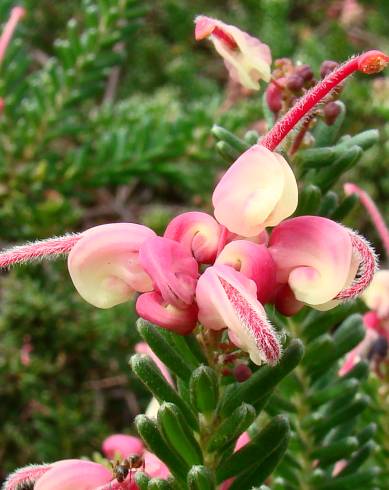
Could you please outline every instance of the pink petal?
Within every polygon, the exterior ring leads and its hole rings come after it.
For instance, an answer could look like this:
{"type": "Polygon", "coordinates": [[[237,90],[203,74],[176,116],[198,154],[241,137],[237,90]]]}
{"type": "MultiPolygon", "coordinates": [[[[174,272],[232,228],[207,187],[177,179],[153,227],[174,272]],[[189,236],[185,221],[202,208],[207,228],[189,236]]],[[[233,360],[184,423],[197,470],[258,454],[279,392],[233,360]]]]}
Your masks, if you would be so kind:
{"type": "Polygon", "coordinates": [[[145,472],[152,478],[159,478],[166,479],[170,474],[169,470],[165,464],[156,456],[152,453],[146,450],[144,454],[145,468],[145,472]]]}
{"type": "Polygon", "coordinates": [[[218,265],[224,264],[232,267],[254,281],[257,287],[257,296],[259,301],[263,304],[271,301],[274,295],[276,283],[276,267],[271,255],[267,248],[263,245],[259,245],[246,240],[235,240],[226,245],[216,260],[215,264],[218,265]]]}
{"type": "Polygon", "coordinates": [[[35,484],[34,490],[94,490],[98,486],[108,483],[112,480],[112,472],[100,464],[88,461],[80,460],[70,460],[56,463],[55,463],[50,470],[45,473],[35,484]]]}
{"type": "Polygon", "coordinates": [[[274,226],[293,213],[297,205],[297,186],[294,176],[287,163],[283,158],[260,145],[254,145],[240,156],[224,175],[216,187],[212,199],[215,210],[215,218],[230,231],[244,237],[250,237],[260,234],[268,226],[274,226]]]}
{"type": "Polygon", "coordinates": [[[105,439],[102,444],[102,451],[105,456],[109,459],[114,459],[115,457],[119,457],[123,459],[127,458],[131,455],[135,454],[142,455],[144,450],[144,446],[142,441],[137,437],[132,436],[123,434],[113,434],[105,439]]]}
{"type": "Polygon", "coordinates": [[[375,274],[371,283],[363,294],[363,299],[369,308],[375,311],[380,319],[384,319],[389,318],[389,270],[380,270],[375,274]]]}
{"type": "Polygon", "coordinates": [[[90,229],[83,233],[81,238],[73,247],[68,258],[68,266],[70,275],[75,286],[80,295],[88,302],[100,308],[109,308],[131,299],[135,291],[145,292],[152,289],[152,284],[150,279],[139,263],[138,259],[139,249],[142,243],[149,238],[155,236],[154,232],[145,226],[129,223],[118,223],[98,226],[90,229]]]}
{"type": "Polygon", "coordinates": [[[181,244],[171,239],[159,237],[154,237],[144,242],[140,249],[139,256],[139,260],[145,271],[149,274],[153,281],[155,289],[160,292],[163,298],[166,302],[179,308],[187,307],[193,303],[198,274],[198,265],[196,261],[185,249],[181,244]]]}
{"type": "Polygon", "coordinates": [[[340,225],[326,218],[315,216],[304,216],[284,221],[273,230],[269,244],[269,248],[277,267],[277,281],[282,284],[288,283],[297,300],[319,308],[324,304],[334,299],[347,284],[352,266],[352,254],[353,250],[351,238],[347,230],[340,225]]]}
{"type": "Polygon", "coordinates": [[[178,308],[173,305],[167,303],[157,291],[140,295],[136,303],[136,310],[139,316],[157,325],[180,334],[185,335],[189,333],[195,328],[197,321],[197,306],[193,304],[185,308],[178,308]]]}
{"type": "Polygon", "coordinates": [[[214,262],[217,252],[219,239],[221,232],[221,227],[212,216],[202,212],[188,212],[179,215],[172,220],[167,227],[164,236],[181,243],[187,253],[192,254],[198,263],[209,264],[214,262]]]}

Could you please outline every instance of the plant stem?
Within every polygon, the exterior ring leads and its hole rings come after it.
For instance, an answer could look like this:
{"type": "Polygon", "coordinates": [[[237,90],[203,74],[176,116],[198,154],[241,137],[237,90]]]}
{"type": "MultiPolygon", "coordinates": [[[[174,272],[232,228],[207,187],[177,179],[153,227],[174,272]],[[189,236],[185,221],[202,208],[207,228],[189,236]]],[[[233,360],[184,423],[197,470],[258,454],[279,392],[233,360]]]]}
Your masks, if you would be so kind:
{"type": "Polygon", "coordinates": [[[377,73],[383,69],[389,60],[389,57],[378,51],[370,51],[361,55],[352,58],[337,68],[311,89],[302,97],[297,102],[285,115],[282,119],[280,119],[259,143],[273,152],[291,130],[299,123],[303,117],[307,114],[335,88],[349,76],[356,71],[361,71],[367,74],[377,73]]]}

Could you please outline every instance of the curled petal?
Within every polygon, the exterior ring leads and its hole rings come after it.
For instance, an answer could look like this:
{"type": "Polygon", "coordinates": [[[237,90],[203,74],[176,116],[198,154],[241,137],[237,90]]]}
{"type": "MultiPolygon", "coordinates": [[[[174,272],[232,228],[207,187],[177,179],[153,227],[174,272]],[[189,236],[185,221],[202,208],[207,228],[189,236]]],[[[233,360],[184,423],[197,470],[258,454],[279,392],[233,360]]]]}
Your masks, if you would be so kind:
{"type": "Polygon", "coordinates": [[[226,245],[218,257],[215,263],[217,265],[228,265],[232,267],[254,281],[257,287],[257,296],[259,301],[263,304],[272,300],[274,294],[276,283],[276,267],[271,255],[267,248],[263,245],[259,245],[250,241],[244,240],[235,240],[226,245]]]}
{"type": "Polygon", "coordinates": [[[259,234],[268,226],[274,226],[294,212],[297,206],[298,196],[297,184],[294,176],[288,164],[282,156],[272,152],[260,145],[254,145],[242,154],[224,175],[216,187],[212,199],[215,210],[215,218],[230,231],[244,237],[251,237],[259,234]]]}
{"type": "Polygon", "coordinates": [[[216,50],[222,57],[232,79],[249,89],[255,90],[259,90],[259,80],[264,79],[267,83],[270,79],[271,73],[271,53],[269,47],[258,39],[235,27],[224,23],[216,19],[204,16],[198,16],[195,20],[195,36],[196,40],[201,40],[208,37],[213,43],[216,50]]]}
{"type": "Polygon", "coordinates": [[[162,327],[180,334],[185,335],[189,333],[195,328],[197,321],[197,308],[195,304],[193,304],[185,308],[181,309],[165,302],[165,301],[159,292],[151,292],[140,295],[136,303],[136,310],[139,316],[149,321],[162,327]]]}
{"type": "Polygon", "coordinates": [[[129,223],[118,223],[98,226],[90,229],[83,233],[81,238],[73,247],[68,258],[68,265],[70,276],[79,294],[88,302],[100,308],[109,308],[129,300],[135,291],[143,292],[152,290],[152,283],[150,278],[139,263],[138,256],[140,247],[145,240],[155,236],[154,232],[145,226],[129,223]]]}
{"type": "Polygon", "coordinates": [[[281,356],[281,347],[276,334],[266,317],[265,311],[256,296],[256,287],[254,282],[247,278],[241,273],[228,266],[217,265],[207,269],[200,278],[197,286],[196,297],[199,308],[199,320],[206,327],[217,330],[227,327],[232,341],[243,350],[249,353],[251,360],[258,365],[264,362],[275,365],[281,356]]]}
{"type": "Polygon", "coordinates": [[[326,218],[314,216],[303,216],[284,221],[273,230],[269,244],[269,248],[277,267],[277,283],[289,285],[297,300],[317,308],[335,299],[343,289],[349,283],[351,272],[355,273],[356,266],[353,262],[353,246],[350,234],[344,227],[326,218]]]}
{"type": "Polygon", "coordinates": [[[44,464],[42,465],[29,465],[25,467],[19,469],[9,475],[7,479],[4,483],[2,487],[3,490],[19,490],[25,488],[34,488],[34,483],[52,467],[48,464],[44,464]]]}
{"type": "Polygon", "coordinates": [[[94,490],[99,486],[109,483],[112,479],[112,472],[100,464],[89,461],[81,460],[68,460],[55,463],[37,482],[34,487],[34,490],[54,490],[94,490]]]}
{"type": "Polygon", "coordinates": [[[389,318],[389,270],[380,270],[375,274],[373,279],[371,283],[364,293],[362,297],[365,302],[369,308],[375,311],[377,315],[380,319],[384,319],[389,318]]]}
{"type": "Polygon", "coordinates": [[[196,261],[185,249],[181,244],[171,239],[159,237],[154,237],[144,242],[140,249],[139,256],[139,260],[145,271],[149,274],[152,279],[155,289],[159,291],[163,297],[164,301],[179,308],[185,308],[193,303],[198,273],[198,265],[196,261]]]}
{"type": "Polygon", "coordinates": [[[113,434],[105,439],[102,444],[102,451],[105,456],[109,459],[113,459],[118,456],[123,459],[128,457],[133,454],[142,455],[144,450],[144,446],[142,442],[139,438],[133,436],[122,434],[113,434]]]}
{"type": "Polygon", "coordinates": [[[210,264],[214,262],[217,252],[219,239],[221,232],[221,227],[212,216],[202,212],[188,212],[179,215],[172,220],[167,227],[164,236],[167,238],[180,242],[186,251],[194,256],[197,262],[205,264],[210,264]]]}

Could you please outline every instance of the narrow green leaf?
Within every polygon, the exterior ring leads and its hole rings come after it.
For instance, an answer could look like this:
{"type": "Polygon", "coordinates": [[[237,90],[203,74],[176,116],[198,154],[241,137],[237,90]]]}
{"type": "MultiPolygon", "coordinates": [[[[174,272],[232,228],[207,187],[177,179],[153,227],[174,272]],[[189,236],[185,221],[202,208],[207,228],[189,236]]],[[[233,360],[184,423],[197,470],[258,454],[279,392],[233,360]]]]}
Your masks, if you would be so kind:
{"type": "MultiPolygon", "coordinates": [[[[245,488],[249,489],[253,486],[262,484],[266,479],[275,469],[283,457],[287,449],[288,445],[289,433],[274,451],[260,464],[255,466],[251,472],[243,474],[235,479],[230,488],[230,490],[241,490],[245,488]]],[[[262,450],[266,450],[264,447],[262,450]]]]}
{"type": "Polygon", "coordinates": [[[188,474],[187,479],[188,486],[189,490],[215,490],[216,486],[214,476],[210,469],[204,466],[198,465],[192,467],[188,474]]]}
{"type": "MultiPolygon", "coordinates": [[[[289,438],[289,425],[288,420],[284,415],[280,415],[273,418],[250,442],[221,463],[216,472],[218,483],[226,479],[239,474],[243,471],[250,470],[252,466],[258,466],[281,445],[289,438]]],[[[240,487],[243,488],[251,488],[249,487],[240,487]]]]}
{"type": "Polygon", "coordinates": [[[326,446],[322,446],[312,451],[312,459],[318,459],[320,466],[324,467],[343,459],[347,458],[350,454],[356,450],[358,446],[358,440],[354,437],[348,437],[326,446]]]}
{"type": "Polygon", "coordinates": [[[294,215],[296,216],[309,215],[316,214],[317,210],[319,209],[321,197],[321,190],[316,185],[310,184],[306,184],[302,189],[299,194],[299,200],[297,209],[294,215]]]}
{"type": "Polygon", "coordinates": [[[160,407],[158,411],[158,424],[162,433],[169,444],[186,462],[189,466],[201,464],[203,461],[202,452],[191,430],[187,424],[184,415],[175,404],[164,402],[160,407]]]}
{"type": "Polygon", "coordinates": [[[135,417],[135,424],[138,432],[141,437],[150,450],[152,452],[166,464],[174,476],[182,483],[186,483],[186,475],[189,470],[187,463],[183,460],[181,456],[172,451],[163,438],[155,421],[142,414],[135,417]]]}
{"type": "Polygon", "coordinates": [[[328,334],[323,334],[308,345],[302,363],[305,367],[308,370],[314,366],[322,364],[325,361],[332,358],[336,350],[335,344],[333,338],[328,334]]]}
{"type": "Polygon", "coordinates": [[[184,336],[172,332],[165,329],[161,329],[161,334],[165,339],[169,343],[178,351],[180,355],[190,368],[192,370],[196,368],[201,364],[207,364],[207,361],[198,343],[193,334],[184,336]]]}
{"type": "Polygon", "coordinates": [[[251,146],[247,142],[234,135],[234,134],[222,127],[217,125],[213,125],[211,132],[219,141],[223,141],[227,143],[238,152],[242,153],[247,150],[251,146]]]}
{"type": "Polygon", "coordinates": [[[337,478],[341,478],[348,475],[355,473],[370,456],[376,448],[376,444],[372,441],[369,441],[358,450],[352,456],[345,467],[341,470],[337,476],[337,478]]]}
{"type": "Polygon", "coordinates": [[[339,222],[346,218],[353,209],[358,201],[359,201],[359,197],[355,194],[351,194],[351,195],[346,196],[338,206],[332,213],[330,216],[331,218],[332,219],[339,222]]]}
{"type": "Polygon", "coordinates": [[[371,130],[366,130],[350,138],[339,142],[343,145],[351,146],[355,145],[360,146],[363,150],[367,150],[375,144],[379,142],[379,131],[376,129],[369,129],[371,130]]]}
{"type": "Polygon", "coordinates": [[[302,342],[297,339],[293,339],[290,343],[283,355],[279,363],[273,367],[267,365],[260,368],[245,382],[238,384],[234,390],[226,391],[221,402],[220,413],[225,416],[229,414],[243,402],[254,404],[263,398],[286,376],[294,369],[303,357],[304,350],[302,342]]]}
{"type": "Polygon", "coordinates": [[[373,437],[376,432],[377,428],[377,424],[373,423],[371,423],[364,427],[360,432],[356,434],[356,436],[360,444],[363,444],[367,442],[373,437]]]}
{"type": "Polygon", "coordinates": [[[158,478],[152,478],[148,483],[148,485],[147,490],[173,490],[173,488],[167,480],[165,480],[158,478]]]}
{"type": "Polygon", "coordinates": [[[328,191],[324,196],[322,199],[318,212],[318,216],[329,217],[334,212],[338,205],[338,200],[339,202],[338,196],[335,192],[331,191],[328,191]]]}
{"type": "Polygon", "coordinates": [[[188,422],[193,429],[198,430],[198,422],[190,407],[177,393],[164,378],[153,361],[148,356],[139,354],[134,354],[130,360],[130,364],[134,373],[145,385],[160,403],[167,402],[175,403],[186,415],[188,422]]]}
{"type": "Polygon", "coordinates": [[[354,474],[345,476],[340,478],[336,478],[328,482],[322,484],[317,487],[321,490],[354,490],[357,488],[365,488],[364,485],[371,484],[375,477],[379,475],[380,471],[378,467],[373,467],[368,469],[358,472],[354,474]]]}
{"type": "Polygon", "coordinates": [[[256,415],[255,408],[249,404],[243,403],[242,405],[235,409],[231,415],[223,421],[210,439],[207,448],[208,452],[219,451],[226,447],[230,442],[234,441],[254,422],[256,415]]]}
{"type": "Polygon", "coordinates": [[[216,147],[221,156],[229,163],[233,162],[239,157],[240,153],[233,147],[228,143],[224,141],[221,141],[217,142],[216,147]]]}
{"type": "Polygon", "coordinates": [[[180,378],[186,381],[188,381],[191,375],[191,370],[182,358],[172,347],[159,332],[162,329],[140,318],[137,321],[137,327],[138,331],[141,336],[159,358],[167,367],[170,370],[180,378]]]}
{"type": "Polygon", "coordinates": [[[143,472],[139,471],[138,470],[135,474],[134,478],[135,482],[139,488],[139,490],[147,490],[148,488],[148,483],[150,479],[148,475],[143,472]]]}
{"type": "Polygon", "coordinates": [[[218,380],[216,372],[212,368],[202,365],[192,372],[189,386],[191,403],[199,413],[208,413],[214,410],[217,406],[219,393],[218,380]]]}
{"type": "Polygon", "coordinates": [[[352,379],[341,380],[324,388],[320,390],[313,390],[308,394],[307,398],[307,402],[314,406],[320,405],[337,398],[340,396],[350,396],[355,393],[359,386],[359,382],[354,378],[350,378],[352,379]]]}

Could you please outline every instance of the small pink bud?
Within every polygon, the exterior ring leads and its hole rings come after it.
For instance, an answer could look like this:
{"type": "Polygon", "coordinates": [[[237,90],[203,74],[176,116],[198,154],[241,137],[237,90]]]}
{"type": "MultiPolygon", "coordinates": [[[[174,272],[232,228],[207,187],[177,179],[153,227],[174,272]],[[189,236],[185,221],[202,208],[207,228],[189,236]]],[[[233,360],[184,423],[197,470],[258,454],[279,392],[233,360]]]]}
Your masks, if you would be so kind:
{"type": "Polygon", "coordinates": [[[325,60],[327,61],[322,62],[320,69],[320,74],[323,79],[330,73],[334,71],[339,65],[340,64],[335,61],[329,60],[325,60]]]}
{"type": "Polygon", "coordinates": [[[266,102],[270,110],[275,114],[276,114],[281,110],[282,106],[282,98],[283,94],[282,89],[278,84],[272,82],[267,86],[265,94],[266,102]]]}
{"type": "Polygon", "coordinates": [[[235,367],[233,372],[234,374],[235,379],[240,383],[245,381],[251,377],[252,373],[251,369],[245,364],[240,364],[235,367]]]}
{"type": "Polygon", "coordinates": [[[326,104],[325,105],[323,109],[324,119],[327,125],[333,125],[341,112],[341,105],[335,101],[333,101],[326,104]]]}

